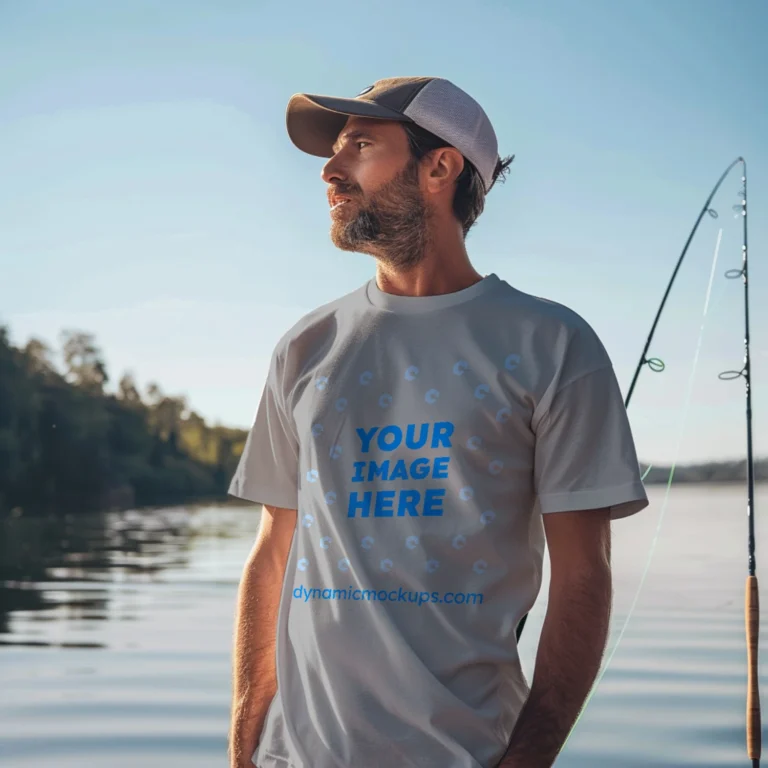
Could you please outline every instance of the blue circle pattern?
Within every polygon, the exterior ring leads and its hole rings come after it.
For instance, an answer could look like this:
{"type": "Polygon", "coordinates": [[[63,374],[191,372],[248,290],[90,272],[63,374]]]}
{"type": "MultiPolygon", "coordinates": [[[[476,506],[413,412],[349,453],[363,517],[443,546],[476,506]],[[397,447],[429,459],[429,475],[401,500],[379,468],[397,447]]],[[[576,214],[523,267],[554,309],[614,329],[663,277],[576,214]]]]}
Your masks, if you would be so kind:
{"type": "MultiPolygon", "coordinates": [[[[503,366],[506,370],[512,372],[517,369],[521,361],[520,354],[512,353],[505,358],[503,366]]],[[[495,413],[495,421],[500,424],[507,422],[512,416],[511,408],[504,406],[495,413]]],[[[478,384],[472,392],[476,400],[484,400],[491,391],[487,384],[478,384]]],[[[494,458],[486,467],[490,475],[499,475],[503,470],[503,461],[494,458]]],[[[453,375],[462,376],[471,369],[465,360],[459,360],[452,367],[453,375]]],[[[474,498],[474,489],[470,486],[464,486],[458,491],[459,498],[467,502],[474,498]]],[[[489,508],[480,515],[480,522],[485,527],[492,523],[497,515],[489,508]]],[[[476,451],[482,447],[482,437],[475,435],[467,440],[466,445],[469,450],[476,451]]],[[[433,404],[438,401],[440,392],[432,387],[424,394],[425,403],[433,404]]],[[[473,572],[479,575],[485,574],[489,566],[485,560],[479,559],[472,566],[473,572]]],[[[404,380],[415,381],[420,373],[418,366],[409,366],[404,373],[404,380]]],[[[460,550],[468,543],[465,534],[456,534],[452,540],[453,548],[460,550]]],[[[383,393],[378,399],[378,405],[383,409],[390,407],[394,399],[390,393],[383,393]]],[[[375,377],[371,371],[363,371],[358,380],[361,386],[369,386],[375,377]]],[[[425,569],[426,573],[434,573],[440,568],[440,562],[432,557],[426,562],[425,569]]],[[[390,558],[382,558],[379,563],[379,570],[385,573],[392,571],[394,564],[390,558]]],[[[369,552],[374,547],[375,539],[369,535],[361,538],[361,547],[369,552]]],[[[318,391],[325,392],[329,383],[328,377],[321,376],[316,379],[315,386],[318,391]]],[[[404,543],[408,549],[415,550],[419,545],[419,536],[408,536],[404,543]]],[[[350,571],[351,563],[348,558],[341,558],[336,565],[341,572],[350,571]]],[[[335,408],[340,414],[347,408],[348,400],[342,397],[336,400],[335,408]]],[[[337,501],[337,494],[333,491],[328,491],[324,498],[327,505],[331,506],[337,501]]],[[[329,455],[334,459],[340,458],[342,451],[341,445],[332,445],[329,455]]],[[[311,563],[306,557],[297,561],[297,570],[306,571],[311,563]]],[[[323,424],[315,423],[311,430],[313,437],[319,437],[324,431],[323,424]]],[[[306,475],[308,482],[313,483],[319,479],[318,470],[310,469],[306,475]]],[[[312,515],[307,514],[302,517],[302,525],[308,529],[314,522],[312,515]]],[[[332,543],[331,537],[325,536],[320,539],[321,548],[328,550],[332,543]]]]}

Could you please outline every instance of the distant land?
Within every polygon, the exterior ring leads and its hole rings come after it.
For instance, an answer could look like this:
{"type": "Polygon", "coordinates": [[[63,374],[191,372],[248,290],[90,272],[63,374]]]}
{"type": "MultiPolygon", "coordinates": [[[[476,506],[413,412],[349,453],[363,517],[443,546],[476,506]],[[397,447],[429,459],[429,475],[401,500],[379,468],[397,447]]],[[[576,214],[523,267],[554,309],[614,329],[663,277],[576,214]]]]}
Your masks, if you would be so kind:
{"type": "MultiPolygon", "coordinates": [[[[709,462],[700,464],[680,465],[675,467],[673,483],[706,483],[710,484],[745,483],[747,479],[746,460],[734,461],[709,462]]],[[[647,485],[666,484],[669,480],[671,467],[651,465],[651,469],[644,481],[647,485]]],[[[768,458],[754,461],[754,474],[755,482],[768,482],[768,458]]],[[[640,463],[643,474],[648,468],[649,464],[640,463]]]]}

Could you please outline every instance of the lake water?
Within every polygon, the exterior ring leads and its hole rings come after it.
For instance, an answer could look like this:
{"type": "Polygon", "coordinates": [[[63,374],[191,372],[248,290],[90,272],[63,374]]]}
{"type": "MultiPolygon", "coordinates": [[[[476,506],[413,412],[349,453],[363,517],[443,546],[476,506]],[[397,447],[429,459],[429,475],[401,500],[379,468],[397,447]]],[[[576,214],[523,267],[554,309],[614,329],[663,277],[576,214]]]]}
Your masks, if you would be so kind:
{"type": "MultiPolygon", "coordinates": [[[[230,695],[231,639],[237,584],[259,524],[259,508],[224,506],[132,512],[49,521],[18,518],[0,522],[0,765],[9,768],[130,768],[225,768],[230,695]]],[[[608,667],[557,763],[558,768],[632,768],[643,766],[718,768],[747,766],[744,731],[746,679],[744,612],[747,540],[746,499],[742,487],[674,486],[665,506],[665,487],[652,486],[650,509],[614,525],[615,606],[608,667]],[[625,619],[647,566],[647,574],[628,624],[625,619]]],[[[529,679],[546,604],[547,579],[522,638],[521,652],[529,679]]],[[[768,509],[768,486],[758,486],[756,525],[758,577],[767,584],[761,552],[765,529],[758,516],[768,509]]],[[[768,653],[766,638],[761,635],[761,655],[768,653]]]]}

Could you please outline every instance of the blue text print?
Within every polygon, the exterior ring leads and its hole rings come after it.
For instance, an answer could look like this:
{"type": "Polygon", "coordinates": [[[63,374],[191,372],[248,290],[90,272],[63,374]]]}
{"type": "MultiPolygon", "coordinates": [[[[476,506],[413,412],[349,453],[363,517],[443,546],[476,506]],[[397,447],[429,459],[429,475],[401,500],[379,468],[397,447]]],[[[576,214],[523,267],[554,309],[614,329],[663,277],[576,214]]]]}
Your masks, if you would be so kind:
{"type": "Polygon", "coordinates": [[[441,484],[436,487],[421,487],[388,489],[380,485],[396,481],[440,481],[448,479],[454,424],[446,421],[391,425],[356,428],[361,459],[352,462],[351,482],[357,484],[376,483],[375,490],[355,490],[350,493],[347,506],[347,516],[365,518],[390,518],[442,516],[446,488],[441,484]],[[413,452],[430,451],[429,455],[401,456],[404,449],[413,452]],[[433,455],[436,449],[449,455],[433,455]],[[397,457],[388,458],[397,450],[397,457]]]}

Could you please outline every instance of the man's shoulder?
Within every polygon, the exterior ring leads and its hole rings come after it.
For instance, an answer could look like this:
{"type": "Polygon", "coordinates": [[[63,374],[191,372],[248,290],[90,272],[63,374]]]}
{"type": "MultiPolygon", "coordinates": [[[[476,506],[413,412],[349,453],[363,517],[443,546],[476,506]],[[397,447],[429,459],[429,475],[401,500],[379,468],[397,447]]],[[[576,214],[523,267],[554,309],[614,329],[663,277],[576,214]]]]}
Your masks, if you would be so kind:
{"type": "Polygon", "coordinates": [[[367,283],[343,295],[325,303],[309,311],[301,317],[281,334],[273,352],[277,358],[283,357],[290,352],[291,348],[297,345],[304,346],[305,343],[321,345],[324,339],[333,338],[347,325],[351,322],[350,317],[357,311],[365,309],[365,290],[367,283]]]}
{"type": "Polygon", "coordinates": [[[594,334],[594,330],[588,321],[572,307],[548,298],[525,292],[511,286],[505,282],[504,289],[497,294],[497,300],[511,318],[525,322],[530,322],[533,326],[563,332],[569,335],[583,333],[594,334]]]}

